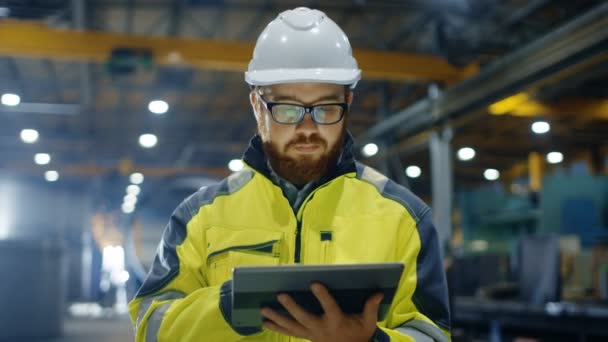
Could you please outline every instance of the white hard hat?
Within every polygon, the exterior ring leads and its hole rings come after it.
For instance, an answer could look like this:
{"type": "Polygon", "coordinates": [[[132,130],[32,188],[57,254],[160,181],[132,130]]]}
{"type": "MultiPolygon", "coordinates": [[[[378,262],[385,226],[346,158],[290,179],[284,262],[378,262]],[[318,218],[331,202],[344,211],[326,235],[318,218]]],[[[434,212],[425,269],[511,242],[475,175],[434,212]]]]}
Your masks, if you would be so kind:
{"type": "Polygon", "coordinates": [[[348,38],[336,23],[320,11],[303,7],[283,12],[274,20],[270,22],[258,38],[245,78],[247,84],[263,86],[282,83],[311,82],[330,83],[350,85],[353,89],[361,77],[361,71],[352,55],[352,51],[348,38]]]}

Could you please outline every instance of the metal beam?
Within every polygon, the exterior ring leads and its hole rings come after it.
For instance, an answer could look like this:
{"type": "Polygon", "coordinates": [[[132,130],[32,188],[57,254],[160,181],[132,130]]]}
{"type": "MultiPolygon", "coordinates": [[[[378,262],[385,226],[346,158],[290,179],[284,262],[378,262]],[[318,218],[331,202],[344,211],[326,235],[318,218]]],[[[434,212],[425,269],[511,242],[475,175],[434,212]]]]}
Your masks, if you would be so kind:
{"type": "Polygon", "coordinates": [[[551,1],[548,0],[535,0],[529,1],[526,5],[516,10],[503,22],[501,26],[508,28],[520,22],[530,15],[544,6],[551,1]]]}
{"type": "Polygon", "coordinates": [[[431,184],[434,215],[433,220],[435,223],[439,237],[441,251],[446,246],[451,237],[451,233],[452,229],[451,224],[453,188],[453,180],[454,174],[452,160],[451,150],[452,131],[450,127],[446,127],[439,132],[435,132],[431,137],[429,146],[431,163],[431,173],[432,177],[431,184]]]}
{"type": "Polygon", "coordinates": [[[76,115],[80,113],[81,105],[69,104],[41,103],[21,103],[17,106],[11,107],[4,106],[0,106],[0,113],[17,113],[40,114],[72,115],[76,115]]]}
{"type": "MultiPolygon", "coordinates": [[[[93,97],[91,85],[91,74],[89,65],[84,60],[79,66],[81,86],[80,89],[80,101],[84,109],[85,108],[89,108],[92,102],[93,97]]],[[[75,33],[81,33],[85,28],[86,7],[85,0],[72,0],[72,7],[73,25],[76,30],[75,33]]]]}
{"type": "Polygon", "coordinates": [[[519,90],[560,71],[601,55],[608,55],[605,50],[608,43],[608,2],[598,6],[581,16],[519,50],[485,67],[479,74],[460,83],[446,91],[438,101],[436,115],[431,115],[432,104],[428,97],[419,101],[371,128],[363,137],[358,139],[361,144],[396,130],[402,135],[414,135],[448,120],[474,113],[498,100],[512,95],[519,90]]]}
{"type": "Polygon", "coordinates": [[[20,96],[26,98],[30,97],[29,90],[25,85],[24,79],[19,69],[18,65],[14,59],[10,57],[1,58],[6,62],[7,71],[10,75],[8,81],[9,85],[7,88],[14,92],[19,92],[20,96]]]}
{"type": "Polygon", "coordinates": [[[170,5],[170,16],[168,28],[168,36],[174,37],[178,36],[181,30],[181,18],[182,18],[185,6],[184,0],[173,0],[170,5]]]}
{"type": "MultiPolygon", "coordinates": [[[[51,28],[40,23],[6,20],[0,22],[0,55],[35,58],[46,58],[104,63],[110,56],[113,49],[120,47],[126,47],[150,50],[153,54],[155,63],[165,65],[185,64],[196,68],[240,72],[245,71],[251,57],[254,44],[246,42],[207,40],[198,40],[141,36],[126,34],[103,32],[81,32],[72,30],[51,28]]],[[[455,68],[439,57],[428,55],[379,51],[364,49],[355,49],[354,54],[366,79],[402,80],[438,80],[451,81],[461,79],[467,75],[466,69],[455,68]]]]}

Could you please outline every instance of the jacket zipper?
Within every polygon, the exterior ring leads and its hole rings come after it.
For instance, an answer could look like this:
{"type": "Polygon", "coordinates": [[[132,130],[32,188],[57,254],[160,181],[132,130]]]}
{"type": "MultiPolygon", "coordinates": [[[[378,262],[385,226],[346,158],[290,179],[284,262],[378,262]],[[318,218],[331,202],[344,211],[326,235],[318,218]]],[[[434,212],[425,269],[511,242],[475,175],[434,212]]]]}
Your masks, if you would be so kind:
{"type": "Polygon", "coordinates": [[[329,245],[329,241],[323,241],[322,243],[321,241],[322,247],[322,252],[321,263],[326,264],[327,262],[328,257],[327,259],[329,245]]]}
{"type": "Polygon", "coordinates": [[[301,246],[301,236],[302,222],[301,220],[297,220],[296,240],[295,243],[295,251],[294,262],[296,263],[300,263],[301,251],[300,252],[301,246]]]}
{"type": "Polygon", "coordinates": [[[332,232],[327,231],[323,231],[322,230],[320,239],[321,239],[322,250],[321,263],[326,264],[328,263],[329,255],[330,244],[332,240],[332,232]]]}
{"type": "Polygon", "coordinates": [[[297,224],[295,237],[296,239],[295,243],[294,260],[295,263],[300,263],[302,258],[301,253],[301,241],[303,222],[303,211],[306,206],[316,192],[321,189],[329,185],[335,178],[334,178],[319,186],[309,194],[300,207],[296,216],[296,220],[297,224]]]}

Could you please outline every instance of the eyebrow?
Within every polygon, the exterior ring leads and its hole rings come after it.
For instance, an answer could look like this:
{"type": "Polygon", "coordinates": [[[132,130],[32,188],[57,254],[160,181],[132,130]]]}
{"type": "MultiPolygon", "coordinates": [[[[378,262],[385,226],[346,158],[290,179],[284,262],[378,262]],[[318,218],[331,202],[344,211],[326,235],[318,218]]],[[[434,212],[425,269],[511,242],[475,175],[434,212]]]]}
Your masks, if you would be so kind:
{"type": "MultiPolygon", "coordinates": [[[[341,99],[341,95],[337,95],[333,94],[335,95],[328,95],[318,98],[314,101],[313,101],[308,104],[312,104],[324,101],[328,101],[330,100],[339,102],[344,100],[341,99]]],[[[292,96],[286,95],[282,96],[281,95],[277,96],[272,96],[272,98],[275,102],[288,101],[303,103],[303,102],[292,96]]]]}

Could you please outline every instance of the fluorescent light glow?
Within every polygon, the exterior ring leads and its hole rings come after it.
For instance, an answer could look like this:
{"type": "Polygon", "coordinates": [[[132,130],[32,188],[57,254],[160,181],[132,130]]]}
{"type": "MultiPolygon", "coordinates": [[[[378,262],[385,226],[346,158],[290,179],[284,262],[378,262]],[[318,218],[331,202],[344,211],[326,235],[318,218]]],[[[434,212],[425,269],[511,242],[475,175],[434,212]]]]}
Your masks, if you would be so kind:
{"type": "Polygon", "coordinates": [[[141,190],[139,186],[134,184],[130,184],[132,185],[127,186],[126,191],[127,194],[136,196],[139,195],[141,190]]]}
{"type": "Polygon", "coordinates": [[[500,178],[500,173],[498,170],[494,169],[486,169],[484,172],[484,178],[490,181],[494,181],[500,178]]]}
{"type": "Polygon", "coordinates": [[[244,165],[244,164],[241,160],[237,159],[234,159],[230,161],[228,165],[229,169],[234,172],[237,172],[243,169],[244,165]]]}
{"type": "Polygon", "coordinates": [[[487,250],[489,246],[488,242],[485,240],[473,240],[470,244],[471,249],[474,251],[478,252],[482,252],[487,250]]]}
{"type": "Polygon", "coordinates": [[[126,194],[123,199],[123,203],[127,204],[128,203],[135,205],[137,202],[137,196],[129,194],[126,194]]]}
{"type": "Polygon", "coordinates": [[[564,158],[563,154],[560,152],[551,152],[547,154],[546,159],[549,163],[553,164],[557,164],[562,162],[564,158]]]}
{"type": "Polygon", "coordinates": [[[168,103],[162,100],[154,100],[149,103],[148,108],[150,112],[160,115],[165,113],[168,111],[169,107],[168,103]]]}
{"type": "Polygon", "coordinates": [[[115,282],[119,284],[123,284],[127,282],[129,280],[130,276],[128,271],[123,270],[116,276],[115,281],[115,282]]]}
{"type": "MultiPolygon", "coordinates": [[[[129,273],[125,274],[125,255],[124,250],[122,246],[108,246],[103,249],[102,254],[102,271],[109,274],[110,282],[115,285],[119,285],[123,283],[128,279],[128,274],[129,273]]],[[[102,280],[103,287],[106,287],[111,284],[103,284],[104,280],[102,280]]]]}
{"type": "Polygon", "coordinates": [[[463,161],[467,161],[471,160],[475,157],[476,153],[476,152],[473,148],[467,147],[463,147],[457,151],[457,156],[459,160],[463,161]]]}
{"type": "Polygon", "coordinates": [[[140,173],[134,173],[130,175],[129,179],[131,183],[137,185],[141,184],[144,180],[144,175],[140,173]]]}
{"type": "Polygon", "coordinates": [[[407,167],[405,171],[406,175],[410,178],[417,178],[421,175],[421,171],[420,167],[413,165],[408,167],[407,167]]]}
{"type": "Polygon", "coordinates": [[[142,147],[147,148],[151,148],[157,145],[158,139],[154,134],[142,134],[139,138],[139,143],[142,147]]]}
{"type": "Polygon", "coordinates": [[[46,180],[49,182],[54,182],[58,180],[59,178],[59,174],[58,172],[53,170],[48,170],[50,171],[46,171],[44,175],[46,180]]]}
{"type": "Polygon", "coordinates": [[[33,129],[23,129],[20,134],[20,136],[23,142],[31,144],[32,143],[34,143],[38,140],[39,136],[39,132],[33,129]]]}
{"type": "Polygon", "coordinates": [[[534,122],[531,127],[532,131],[537,134],[544,134],[550,131],[551,128],[549,123],[544,121],[536,121],[538,122],[534,122]]]}
{"type": "Polygon", "coordinates": [[[37,153],[39,154],[35,154],[34,159],[35,163],[39,165],[45,165],[49,164],[51,160],[51,156],[49,154],[45,153],[37,153]]]}
{"type": "Polygon", "coordinates": [[[132,213],[133,212],[135,208],[135,204],[129,203],[123,203],[121,207],[123,213],[128,214],[132,213]]]}
{"type": "Polygon", "coordinates": [[[375,155],[377,154],[379,149],[377,145],[373,143],[369,143],[365,145],[362,150],[362,154],[366,157],[370,157],[375,155]]]}
{"type": "Polygon", "coordinates": [[[5,93],[7,94],[3,94],[0,100],[3,105],[8,106],[15,106],[19,105],[21,100],[19,95],[14,94],[10,93],[5,93]]]}

